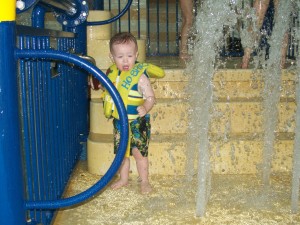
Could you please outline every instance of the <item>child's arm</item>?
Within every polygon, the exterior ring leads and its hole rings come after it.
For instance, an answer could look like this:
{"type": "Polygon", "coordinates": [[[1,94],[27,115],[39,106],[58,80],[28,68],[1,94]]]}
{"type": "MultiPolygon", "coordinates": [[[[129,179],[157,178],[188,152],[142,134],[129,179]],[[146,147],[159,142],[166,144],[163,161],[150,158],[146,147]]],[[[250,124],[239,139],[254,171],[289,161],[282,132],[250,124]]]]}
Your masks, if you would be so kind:
{"type": "Polygon", "coordinates": [[[155,97],[154,92],[151,85],[150,81],[147,76],[143,74],[140,78],[138,85],[139,92],[142,93],[144,100],[145,98],[144,104],[138,107],[137,110],[140,117],[142,117],[144,116],[151,110],[155,103],[155,97]]]}

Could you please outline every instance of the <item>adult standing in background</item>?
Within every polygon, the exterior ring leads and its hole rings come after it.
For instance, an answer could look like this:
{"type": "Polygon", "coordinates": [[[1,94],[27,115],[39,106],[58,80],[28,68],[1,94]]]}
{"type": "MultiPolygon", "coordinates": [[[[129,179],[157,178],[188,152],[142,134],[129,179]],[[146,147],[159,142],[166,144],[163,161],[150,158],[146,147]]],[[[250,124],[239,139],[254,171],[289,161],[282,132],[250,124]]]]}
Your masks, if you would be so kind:
{"type": "MultiPolygon", "coordinates": [[[[271,0],[255,0],[253,6],[256,12],[256,18],[257,16],[256,24],[253,25],[256,26],[256,31],[250,25],[249,29],[250,34],[251,33],[255,32],[259,32],[262,27],[267,10],[269,6],[271,0]]],[[[286,53],[288,45],[288,32],[285,32],[282,45],[281,56],[281,68],[285,68],[286,57],[286,53]]],[[[251,54],[253,50],[251,47],[245,46],[244,49],[244,55],[242,61],[242,66],[240,66],[244,69],[247,69],[249,65],[251,54]]],[[[279,0],[273,0],[274,3],[275,15],[278,9],[279,0]]],[[[260,37],[260,33],[257,33],[257,35],[253,34],[253,37],[257,40],[255,41],[259,41],[260,37]]],[[[256,40],[252,40],[253,42],[256,40]]]]}
{"type": "MultiPolygon", "coordinates": [[[[247,30],[251,33],[255,32],[254,30],[260,31],[261,28],[265,17],[265,15],[269,6],[269,4],[270,0],[255,0],[253,7],[255,9],[257,20],[256,19],[256,24],[254,24],[248,28],[250,30],[247,30]],[[256,28],[256,29],[252,27],[255,26],[256,28]]],[[[251,55],[252,51],[253,51],[252,47],[246,46],[244,49],[244,53],[242,61],[242,67],[243,69],[247,69],[248,68],[251,55]]],[[[252,40],[253,43],[256,40],[252,40]]],[[[252,35],[255,36],[257,35],[252,35]]]]}
{"type": "Polygon", "coordinates": [[[184,60],[186,60],[190,58],[190,56],[188,53],[188,40],[193,23],[194,16],[193,15],[193,0],[180,0],[181,14],[182,18],[181,37],[181,41],[179,53],[179,57],[184,60]]]}

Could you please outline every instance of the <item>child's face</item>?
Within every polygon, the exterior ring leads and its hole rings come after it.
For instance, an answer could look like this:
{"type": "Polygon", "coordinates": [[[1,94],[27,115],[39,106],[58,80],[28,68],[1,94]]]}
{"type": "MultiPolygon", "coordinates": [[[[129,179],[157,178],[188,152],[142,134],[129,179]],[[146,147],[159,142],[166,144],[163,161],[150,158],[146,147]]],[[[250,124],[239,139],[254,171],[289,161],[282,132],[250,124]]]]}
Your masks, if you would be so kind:
{"type": "Polygon", "coordinates": [[[134,42],[127,42],[129,43],[115,44],[112,47],[111,57],[113,58],[113,59],[117,67],[120,71],[126,71],[130,70],[134,67],[138,54],[136,46],[134,42]]]}

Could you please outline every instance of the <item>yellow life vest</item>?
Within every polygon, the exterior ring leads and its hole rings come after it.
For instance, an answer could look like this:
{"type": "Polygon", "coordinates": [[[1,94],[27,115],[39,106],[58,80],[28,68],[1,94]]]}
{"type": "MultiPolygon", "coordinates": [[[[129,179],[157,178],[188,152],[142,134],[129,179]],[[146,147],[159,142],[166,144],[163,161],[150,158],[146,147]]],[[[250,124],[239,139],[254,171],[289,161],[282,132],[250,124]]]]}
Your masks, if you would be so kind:
{"type": "MultiPolygon", "coordinates": [[[[113,82],[122,98],[124,104],[127,111],[129,121],[138,118],[137,107],[143,104],[144,100],[142,95],[138,91],[138,82],[142,73],[149,77],[154,78],[161,78],[165,76],[164,72],[161,68],[151,64],[145,63],[136,63],[134,67],[129,71],[122,71],[122,72],[118,70],[116,65],[114,64],[109,68],[108,73],[108,78],[113,82]]],[[[114,118],[119,119],[118,113],[113,101],[109,93],[105,90],[103,94],[104,105],[104,113],[106,118],[114,118]]]]}

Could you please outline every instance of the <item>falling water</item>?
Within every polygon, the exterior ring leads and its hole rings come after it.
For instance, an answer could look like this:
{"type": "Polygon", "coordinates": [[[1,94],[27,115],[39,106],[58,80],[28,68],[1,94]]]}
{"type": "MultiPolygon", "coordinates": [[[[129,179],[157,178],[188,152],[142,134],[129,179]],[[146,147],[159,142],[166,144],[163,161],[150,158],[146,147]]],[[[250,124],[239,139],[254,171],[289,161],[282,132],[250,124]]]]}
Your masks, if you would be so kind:
{"type": "MultiPolygon", "coordinates": [[[[291,205],[291,209],[293,213],[297,213],[299,208],[298,204],[299,194],[299,190],[300,182],[299,184],[300,172],[300,106],[300,82],[299,84],[300,78],[300,52],[298,52],[297,59],[297,72],[298,74],[296,86],[296,102],[297,106],[296,115],[295,139],[294,147],[293,164],[293,171],[292,184],[291,205]]],[[[298,42],[299,44],[300,38],[300,27],[298,26],[295,31],[295,38],[298,42]]],[[[297,8],[300,9],[300,3],[298,0],[297,4],[297,8]]]]}
{"type": "Polygon", "coordinates": [[[268,60],[267,65],[263,72],[264,76],[263,105],[263,114],[264,138],[263,161],[263,175],[262,179],[264,184],[267,185],[269,184],[270,175],[271,171],[271,165],[273,154],[275,136],[275,132],[277,124],[278,113],[277,106],[279,102],[280,98],[281,78],[281,70],[280,66],[281,62],[281,51],[285,34],[288,31],[291,8],[291,1],[284,2],[280,0],[277,12],[275,16],[275,20],[274,27],[270,41],[270,55],[268,60]]]}
{"type": "MultiPolygon", "coordinates": [[[[206,0],[203,4],[198,13],[195,23],[197,33],[197,37],[195,43],[192,62],[189,64],[190,84],[188,87],[190,108],[189,115],[189,124],[187,146],[187,152],[186,175],[189,182],[197,173],[198,187],[196,199],[196,216],[203,216],[204,214],[209,195],[211,175],[210,171],[209,134],[209,126],[212,112],[213,88],[213,76],[216,70],[216,59],[222,44],[223,28],[225,26],[233,27],[242,16],[244,21],[250,21],[254,33],[258,32],[254,25],[256,24],[256,15],[254,9],[244,7],[241,11],[237,10],[241,4],[242,0],[231,0],[225,2],[221,0],[206,0]],[[195,160],[197,160],[198,170],[194,171],[195,160]]],[[[284,35],[289,26],[289,18],[291,7],[291,1],[286,2],[280,1],[278,9],[272,36],[269,43],[271,47],[268,63],[262,62],[264,71],[265,83],[263,94],[264,133],[263,174],[263,182],[268,184],[271,167],[271,162],[273,154],[273,148],[275,136],[274,132],[276,128],[278,115],[277,107],[280,97],[281,69],[280,70],[281,50],[284,35]]],[[[247,28],[247,24],[245,23],[244,29],[240,30],[244,45],[253,49],[258,47],[258,43],[249,43],[250,40],[257,42],[257,38],[256,34],[247,38],[247,28]]]]}
{"type": "Polygon", "coordinates": [[[222,43],[220,42],[223,36],[223,26],[225,25],[232,26],[236,24],[237,18],[236,14],[229,4],[224,4],[224,0],[208,0],[203,3],[195,22],[197,33],[197,39],[195,44],[192,63],[188,66],[192,70],[191,75],[189,89],[190,97],[189,101],[191,106],[190,114],[190,121],[188,133],[188,139],[187,143],[188,147],[186,173],[188,180],[191,180],[194,174],[195,155],[198,153],[198,188],[196,200],[197,204],[196,209],[196,216],[204,216],[205,209],[209,194],[210,184],[209,143],[208,133],[211,116],[213,89],[212,79],[216,69],[215,64],[216,57],[222,43]]]}
{"type": "MultiPolygon", "coordinates": [[[[294,148],[293,163],[293,168],[292,189],[291,202],[292,204],[291,206],[293,214],[298,212],[298,210],[299,189],[300,183],[299,185],[300,171],[300,106],[299,108],[300,102],[300,89],[299,84],[300,74],[299,72],[300,68],[297,66],[298,75],[298,80],[296,88],[296,103],[298,107],[297,106],[296,117],[295,138],[294,148]]],[[[298,54],[298,56],[297,65],[300,63],[299,56],[298,54]]],[[[300,36],[298,36],[298,40],[300,40],[300,36]]]]}

